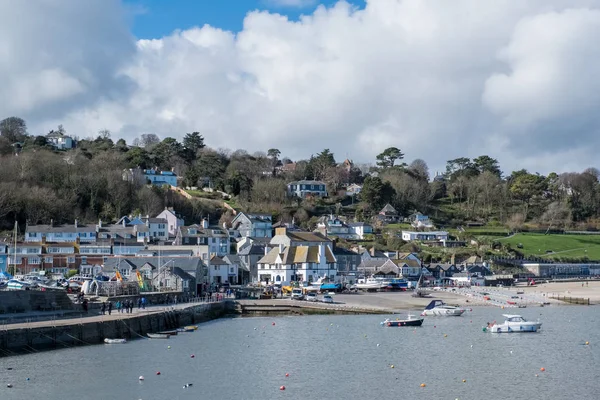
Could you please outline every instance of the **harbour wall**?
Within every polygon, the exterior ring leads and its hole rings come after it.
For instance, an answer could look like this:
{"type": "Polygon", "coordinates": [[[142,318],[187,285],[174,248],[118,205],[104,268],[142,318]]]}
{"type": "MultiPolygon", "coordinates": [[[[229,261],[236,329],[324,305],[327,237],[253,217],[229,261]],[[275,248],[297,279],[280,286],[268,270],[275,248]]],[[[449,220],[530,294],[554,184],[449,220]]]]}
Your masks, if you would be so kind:
{"type": "Polygon", "coordinates": [[[157,311],[120,318],[107,319],[97,318],[98,320],[84,322],[80,319],[62,320],[60,324],[55,321],[47,321],[31,324],[27,327],[14,328],[9,325],[0,328],[0,353],[0,357],[25,353],[32,353],[42,350],[57,349],[85,345],[102,343],[105,338],[118,338],[133,339],[144,337],[148,333],[153,333],[210,320],[230,314],[235,313],[235,306],[233,301],[223,301],[223,302],[199,304],[180,309],[165,311],[157,311]]]}
{"type": "Polygon", "coordinates": [[[58,310],[73,310],[73,304],[64,290],[2,290],[0,293],[0,314],[4,314],[23,313],[35,311],[58,310]]]}

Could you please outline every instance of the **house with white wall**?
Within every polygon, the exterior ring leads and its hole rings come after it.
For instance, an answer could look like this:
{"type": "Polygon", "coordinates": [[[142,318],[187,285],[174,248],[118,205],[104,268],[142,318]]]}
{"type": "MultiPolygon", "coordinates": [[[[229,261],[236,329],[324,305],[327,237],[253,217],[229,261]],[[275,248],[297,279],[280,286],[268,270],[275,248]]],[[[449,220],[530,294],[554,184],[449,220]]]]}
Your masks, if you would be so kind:
{"type": "Polygon", "coordinates": [[[166,208],[161,212],[155,218],[166,219],[167,223],[167,231],[169,237],[175,237],[179,228],[184,226],[184,220],[177,215],[175,211],[171,208],[166,208]]]}
{"type": "Polygon", "coordinates": [[[447,241],[448,239],[449,233],[445,231],[417,232],[419,231],[402,231],[402,240],[407,241],[447,241]]]}

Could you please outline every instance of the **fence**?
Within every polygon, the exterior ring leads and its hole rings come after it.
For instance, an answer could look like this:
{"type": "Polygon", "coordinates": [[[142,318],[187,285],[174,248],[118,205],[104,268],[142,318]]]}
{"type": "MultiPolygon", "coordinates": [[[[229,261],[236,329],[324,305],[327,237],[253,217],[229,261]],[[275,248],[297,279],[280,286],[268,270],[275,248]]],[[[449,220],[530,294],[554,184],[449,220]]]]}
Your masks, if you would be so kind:
{"type": "Polygon", "coordinates": [[[575,304],[590,305],[590,299],[588,298],[582,298],[562,296],[558,295],[559,296],[550,296],[551,299],[554,299],[566,302],[571,304],[575,304]]]}

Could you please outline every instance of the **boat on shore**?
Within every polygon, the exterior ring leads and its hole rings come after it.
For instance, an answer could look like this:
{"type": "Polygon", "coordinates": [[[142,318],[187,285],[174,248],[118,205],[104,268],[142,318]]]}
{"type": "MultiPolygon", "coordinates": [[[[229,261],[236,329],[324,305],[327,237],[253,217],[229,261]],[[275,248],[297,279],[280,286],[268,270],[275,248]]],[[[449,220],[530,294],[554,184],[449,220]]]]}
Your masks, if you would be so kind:
{"type": "Polygon", "coordinates": [[[184,329],[189,330],[197,330],[198,328],[198,326],[196,325],[188,325],[190,326],[185,326],[184,329]]]}
{"type": "Polygon", "coordinates": [[[538,321],[528,321],[520,315],[512,314],[502,314],[506,318],[503,324],[496,324],[495,322],[489,323],[487,327],[484,327],[484,332],[488,331],[492,333],[513,333],[536,332],[540,329],[542,323],[538,321]]]}
{"type": "Polygon", "coordinates": [[[384,321],[380,323],[380,325],[390,327],[397,327],[408,326],[410,327],[421,326],[425,318],[419,318],[412,314],[408,314],[407,318],[403,319],[391,320],[388,318],[384,321]]]}
{"type": "Polygon", "coordinates": [[[122,344],[126,343],[126,339],[113,339],[105,338],[104,341],[104,343],[109,344],[122,344]]]}
{"type": "Polygon", "coordinates": [[[425,309],[421,314],[421,316],[461,316],[466,310],[462,308],[456,306],[452,306],[445,303],[441,300],[434,300],[429,303],[425,309]]]}
{"type": "Polygon", "coordinates": [[[169,339],[170,335],[169,334],[155,333],[148,333],[147,336],[151,339],[169,339]]]}
{"type": "Polygon", "coordinates": [[[162,334],[164,334],[174,336],[172,335],[177,335],[178,331],[175,329],[176,330],[161,331],[157,333],[162,334]]]}

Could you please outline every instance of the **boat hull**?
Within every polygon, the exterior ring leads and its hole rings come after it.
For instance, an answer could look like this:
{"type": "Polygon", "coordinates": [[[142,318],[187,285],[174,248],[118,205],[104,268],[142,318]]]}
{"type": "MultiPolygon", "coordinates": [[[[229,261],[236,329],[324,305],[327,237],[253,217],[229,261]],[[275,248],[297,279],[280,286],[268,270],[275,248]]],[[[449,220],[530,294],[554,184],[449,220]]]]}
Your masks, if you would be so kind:
{"type": "Polygon", "coordinates": [[[465,311],[464,309],[460,309],[456,308],[458,309],[432,309],[423,311],[421,315],[424,316],[461,316],[465,311]]]}
{"type": "Polygon", "coordinates": [[[420,318],[422,319],[405,320],[391,321],[383,322],[382,325],[389,327],[405,327],[403,326],[410,327],[421,326],[424,320],[424,319],[420,318]]]}
{"type": "Polygon", "coordinates": [[[153,339],[169,339],[170,335],[166,334],[155,334],[149,333],[147,334],[148,338],[153,339]]]}
{"type": "Polygon", "coordinates": [[[540,329],[541,325],[540,323],[531,323],[533,324],[511,325],[506,325],[504,324],[491,326],[488,331],[492,333],[525,333],[536,332],[540,329]]]}
{"type": "Polygon", "coordinates": [[[104,338],[104,343],[109,344],[122,344],[126,343],[126,339],[112,339],[106,338],[105,340],[104,338]]]}

